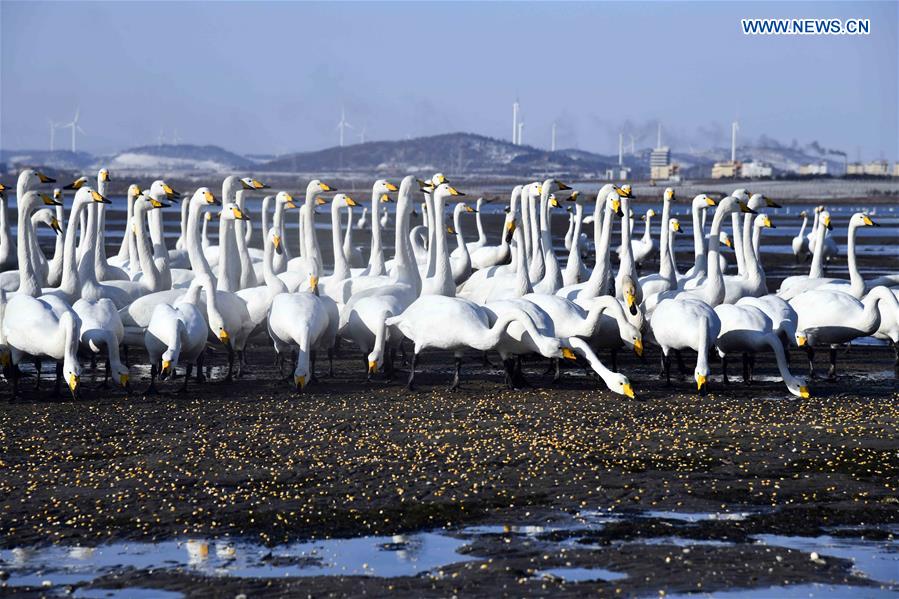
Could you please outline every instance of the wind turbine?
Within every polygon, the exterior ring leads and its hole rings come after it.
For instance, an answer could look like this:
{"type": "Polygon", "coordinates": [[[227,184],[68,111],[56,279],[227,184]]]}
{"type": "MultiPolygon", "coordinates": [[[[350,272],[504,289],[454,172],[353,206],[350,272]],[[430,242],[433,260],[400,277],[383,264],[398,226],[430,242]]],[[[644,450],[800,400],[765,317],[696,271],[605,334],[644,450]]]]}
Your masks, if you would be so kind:
{"type": "Polygon", "coordinates": [[[346,121],[344,108],[342,106],[341,113],[341,119],[337,125],[337,129],[339,130],[339,146],[342,147],[344,146],[344,136],[346,128],[352,129],[353,127],[346,121]]]}
{"type": "Polygon", "coordinates": [[[551,136],[551,151],[554,152],[556,151],[556,123],[554,122],[552,123],[551,136]]]}
{"type": "Polygon", "coordinates": [[[57,123],[51,119],[48,118],[48,122],[50,130],[50,150],[51,152],[55,150],[55,132],[56,128],[60,126],[60,123],[57,123]]]}
{"type": "Polygon", "coordinates": [[[82,134],[86,134],[86,133],[79,124],[80,114],[80,107],[76,107],[76,111],[72,122],[60,125],[60,128],[70,127],[71,131],[71,150],[74,154],[76,151],[76,131],[82,134]]]}
{"type": "Polygon", "coordinates": [[[737,132],[739,129],[739,125],[737,121],[732,121],[732,133],[731,156],[731,163],[736,162],[735,155],[736,157],[736,140],[737,132]]]}
{"type": "Polygon", "coordinates": [[[523,143],[523,132],[525,123],[524,123],[523,119],[518,122],[518,126],[517,145],[522,145],[523,143]]]}
{"type": "Polygon", "coordinates": [[[364,124],[359,135],[360,143],[363,144],[365,143],[366,126],[364,124]]]}

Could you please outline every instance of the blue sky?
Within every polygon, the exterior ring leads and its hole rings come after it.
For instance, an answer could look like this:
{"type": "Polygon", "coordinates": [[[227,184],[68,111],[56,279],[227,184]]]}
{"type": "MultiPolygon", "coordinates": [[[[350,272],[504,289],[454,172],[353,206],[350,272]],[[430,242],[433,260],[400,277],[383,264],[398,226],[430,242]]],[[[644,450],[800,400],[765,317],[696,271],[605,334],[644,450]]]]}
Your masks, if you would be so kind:
{"type": "MultiPolygon", "coordinates": [[[[525,121],[524,142],[547,147],[552,121],[558,122],[558,145],[608,153],[617,151],[617,131],[625,129],[644,146],[654,144],[656,121],[662,120],[665,140],[678,149],[728,145],[731,120],[740,120],[743,140],[766,135],[784,142],[818,143],[869,158],[897,159],[899,95],[897,2],[805,3],[731,2],[471,3],[47,2],[0,1],[0,147],[45,149],[49,144],[48,118],[62,122],[81,106],[82,148],[100,153],[175,137],[186,143],[213,143],[238,152],[278,153],[336,145],[341,104],[345,106],[354,141],[364,125],[367,139],[390,139],[461,130],[507,138],[511,137],[511,102],[519,96],[525,121]],[[870,36],[744,36],[739,29],[741,17],[864,17],[873,22],[870,36]]],[[[66,133],[58,132],[57,145],[64,143],[66,133]]]]}

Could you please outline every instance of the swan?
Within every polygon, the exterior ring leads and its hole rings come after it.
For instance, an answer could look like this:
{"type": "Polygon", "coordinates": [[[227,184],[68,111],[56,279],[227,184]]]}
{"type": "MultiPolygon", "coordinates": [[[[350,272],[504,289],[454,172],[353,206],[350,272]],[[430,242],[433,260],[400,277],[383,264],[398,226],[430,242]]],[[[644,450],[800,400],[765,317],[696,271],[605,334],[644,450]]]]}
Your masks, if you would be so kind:
{"type": "MultiPolygon", "coordinates": [[[[727,360],[729,355],[748,352],[753,353],[770,350],[774,353],[778,369],[789,392],[795,396],[805,399],[809,398],[809,391],[805,381],[795,376],[790,372],[782,343],[775,331],[771,319],[761,310],[755,306],[722,304],[713,310],[720,320],[720,330],[714,343],[722,360],[723,383],[727,383],[727,360]]],[[[744,369],[744,378],[746,383],[751,382],[751,370],[744,369]]]]}
{"type": "MultiPolygon", "coordinates": [[[[824,258],[823,243],[816,243],[812,251],[813,257],[808,275],[796,275],[785,278],[782,282],[777,294],[786,299],[790,299],[806,290],[814,288],[823,283],[817,283],[812,280],[823,278],[824,273],[823,264],[824,258]]],[[[829,211],[823,210],[816,217],[818,223],[815,229],[815,239],[819,242],[823,240],[826,230],[833,229],[829,211]]]]}
{"type": "MultiPolygon", "coordinates": [[[[896,356],[894,368],[898,376],[899,374],[899,310],[894,309],[892,310],[881,310],[881,324],[872,336],[875,338],[889,341],[893,346],[896,356]]],[[[899,290],[895,289],[890,289],[898,303],[899,301],[899,290]]]]}
{"type": "Polygon", "coordinates": [[[17,268],[16,257],[16,247],[11,237],[9,224],[7,216],[7,209],[6,186],[0,183],[0,272],[11,270],[17,268]]]}
{"type": "Polygon", "coordinates": [[[662,363],[667,383],[670,384],[670,362],[669,351],[691,349],[697,352],[697,360],[694,372],[694,378],[700,393],[706,390],[709,373],[708,355],[720,332],[721,322],[715,311],[706,303],[700,300],[691,298],[680,298],[676,299],[665,299],[657,305],[650,318],[650,326],[656,343],[662,348],[662,363]]]}
{"type": "Polygon", "coordinates": [[[553,248],[551,230],[552,209],[560,206],[555,194],[556,191],[564,191],[572,189],[563,183],[554,179],[546,179],[540,187],[541,191],[540,202],[540,244],[542,249],[543,271],[543,278],[534,284],[535,291],[553,294],[561,288],[562,284],[561,272],[553,248]]]}
{"type": "MultiPolygon", "coordinates": [[[[631,248],[631,222],[629,204],[632,197],[631,188],[628,184],[621,188],[622,192],[621,197],[621,209],[626,218],[621,218],[621,248],[619,268],[615,278],[615,296],[622,301],[624,297],[622,286],[624,277],[628,277],[633,281],[638,281],[636,267],[631,248]]],[[[637,303],[642,303],[643,294],[638,282],[636,288],[637,303]]]]}
{"type": "MultiPolygon", "coordinates": [[[[59,241],[61,228],[58,220],[49,209],[37,209],[32,214],[30,218],[31,227],[30,232],[26,231],[30,246],[29,251],[29,264],[33,265],[34,272],[39,281],[44,282],[49,280],[50,273],[53,268],[57,269],[56,279],[60,278],[62,265],[54,263],[62,260],[62,251],[58,248],[61,244],[57,240],[53,263],[48,262],[39,245],[36,227],[42,223],[55,232],[59,241]]],[[[4,289],[8,291],[14,291],[18,288],[19,280],[19,270],[10,270],[0,274],[0,280],[4,289]]],[[[54,201],[59,201],[58,196],[54,196],[54,201]]],[[[55,206],[58,211],[60,206],[55,206]]]]}
{"type": "MultiPolygon", "coordinates": [[[[651,224],[652,218],[656,216],[656,212],[651,207],[641,218],[644,222],[644,231],[640,239],[631,240],[631,251],[634,263],[640,265],[651,257],[658,249],[657,244],[651,234],[651,224]]],[[[622,253],[622,246],[618,246],[617,251],[620,257],[622,253]]]]}
{"type": "Polygon", "coordinates": [[[589,276],[589,272],[586,266],[581,259],[581,250],[579,241],[581,236],[581,232],[583,213],[583,205],[579,199],[579,193],[572,193],[571,198],[575,203],[572,219],[572,241],[567,248],[569,252],[565,268],[562,273],[562,284],[564,288],[587,280],[589,276]]]}
{"type": "Polygon", "coordinates": [[[452,276],[455,285],[458,286],[465,282],[472,274],[472,268],[470,254],[461,229],[461,216],[463,212],[471,213],[475,210],[463,202],[458,202],[454,208],[453,213],[453,218],[454,228],[448,232],[456,236],[457,247],[454,251],[460,251],[459,255],[455,256],[451,255],[450,260],[452,276]]]}
{"type": "MultiPolygon", "coordinates": [[[[287,243],[282,242],[286,239],[284,220],[286,210],[296,210],[297,206],[292,195],[285,191],[280,191],[274,198],[275,203],[272,224],[277,230],[278,236],[282,239],[281,250],[280,254],[274,255],[273,268],[275,273],[279,274],[284,272],[291,257],[290,250],[287,243]]],[[[266,228],[263,232],[267,232],[266,228]]]]}
{"type": "Polygon", "coordinates": [[[708,208],[716,206],[716,201],[707,194],[697,194],[691,203],[691,208],[694,245],[694,265],[683,276],[678,278],[678,287],[683,288],[691,282],[698,283],[705,277],[707,266],[707,260],[704,233],[704,227],[700,220],[700,211],[704,214],[708,208]]]}
{"type": "Polygon", "coordinates": [[[337,191],[335,188],[315,178],[307,184],[303,206],[305,210],[299,210],[299,223],[300,251],[299,255],[288,260],[286,273],[279,274],[290,289],[295,290],[300,284],[308,279],[303,273],[313,272],[318,276],[323,272],[323,268],[314,225],[314,213],[316,205],[322,205],[327,202],[319,195],[328,192],[337,191]],[[296,276],[286,276],[290,271],[296,271],[296,276]]]}
{"type": "Polygon", "coordinates": [[[895,295],[887,287],[876,287],[860,300],[843,291],[833,290],[812,289],[799,294],[792,298],[788,302],[798,315],[796,342],[799,347],[805,348],[808,356],[810,377],[814,377],[814,347],[820,345],[830,345],[830,367],[827,378],[834,378],[836,374],[836,345],[850,342],[854,339],[874,334],[879,329],[883,312],[892,311],[893,316],[899,308],[895,295]]]}
{"type": "Polygon", "coordinates": [[[398,189],[396,185],[383,179],[379,179],[373,184],[371,197],[372,231],[371,252],[367,268],[363,271],[362,276],[378,276],[386,273],[381,237],[381,228],[386,228],[387,220],[386,216],[379,219],[375,217],[379,212],[378,204],[392,201],[388,193],[396,192],[398,189]]]}
{"type": "Polygon", "coordinates": [[[495,266],[506,264],[510,259],[509,239],[514,229],[513,219],[514,215],[507,212],[503,226],[503,231],[500,244],[495,246],[485,245],[470,252],[470,258],[473,269],[478,270],[486,269],[495,266]]]}
{"type": "Polygon", "coordinates": [[[463,285],[459,288],[458,295],[473,302],[480,304],[498,300],[522,296],[533,291],[528,275],[528,258],[527,253],[524,249],[524,231],[513,215],[509,214],[507,220],[511,218],[507,225],[506,237],[513,237],[515,250],[513,255],[515,269],[505,269],[498,265],[475,271],[463,285]]]}
{"type": "Polygon", "coordinates": [[[740,306],[752,306],[762,311],[772,322],[773,329],[780,339],[785,350],[794,343],[798,322],[798,316],[793,308],[785,300],[774,294],[768,294],[760,297],[744,297],[738,300],[735,305],[740,306]]]}
{"type": "Polygon", "coordinates": [[[339,326],[340,335],[353,341],[366,357],[368,378],[384,366],[385,356],[388,360],[388,376],[392,375],[393,365],[392,354],[404,338],[397,327],[387,327],[386,319],[401,313],[418,298],[421,288],[421,278],[415,259],[409,232],[409,222],[412,211],[411,190],[416,181],[414,177],[408,176],[400,183],[397,202],[395,239],[396,255],[393,272],[394,281],[389,284],[368,289],[352,295],[340,313],[339,326]]]}
{"type": "Polygon", "coordinates": [[[129,391],[129,372],[127,367],[123,365],[120,359],[119,348],[124,336],[124,328],[115,304],[109,298],[101,298],[95,302],[82,298],[73,303],[72,309],[80,321],[80,347],[85,353],[96,354],[105,353],[107,359],[103,386],[110,376],[125,390],[129,391]]]}
{"type": "Polygon", "coordinates": [[[555,294],[570,300],[591,298],[607,294],[609,290],[611,266],[609,252],[611,238],[612,214],[623,216],[621,208],[621,194],[625,192],[619,188],[610,184],[601,189],[597,196],[595,211],[594,227],[595,265],[586,282],[564,287],[555,294]],[[600,223],[598,230],[595,223],[600,223]]]}
{"type": "MultiPolygon", "coordinates": [[[[93,250],[95,263],[94,267],[98,281],[117,280],[131,280],[127,272],[115,265],[109,264],[106,249],[106,204],[98,204],[93,207],[96,212],[96,238],[93,250]]],[[[97,192],[104,197],[109,197],[110,193],[109,187],[112,180],[108,168],[102,168],[98,171],[97,180],[97,192]]]]}
{"type": "Polygon", "coordinates": [[[273,271],[273,256],[282,251],[283,246],[277,227],[271,227],[265,240],[264,259],[264,285],[239,290],[235,293],[246,303],[247,310],[254,326],[254,330],[251,336],[255,336],[264,330],[264,324],[269,312],[272,300],[277,294],[289,292],[286,286],[273,271]]]}
{"type": "Polygon", "coordinates": [[[332,274],[318,279],[319,290],[321,294],[336,298],[342,282],[350,277],[350,268],[343,251],[341,225],[341,213],[344,208],[358,205],[350,196],[338,192],[331,201],[331,223],[332,253],[334,260],[334,268],[332,274]]]}
{"type": "Polygon", "coordinates": [[[314,358],[311,354],[318,349],[325,349],[329,351],[333,348],[337,328],[337,324],[331,317],[330,310],[324,299],[318,295],[318,283],[314,274],[310,278],[309,286],[312,292],[284,293],[276,295],[272,300],[271,309],[268,320],[268,331],[278,356],[283,359],[282,355],[293,348],[297,354],[293,378],[297,390],[302,391],[309,382],[314,379],[314,358]]]}
{"type": "MultiPolygon", "coordinates": [[[[449,255],[447,248],[445,217],[445,203],[447,198],[452,197],[464,196],[465,194],[457,190],[448,183],[441,183],[430,193],[434,215],[434,231],[432,235],[433,245],[433,275],[422,279],[422,295],[438,294],[453,297],[456,293],[456,286],[453,280],[449,255]]],[[[472,264],[474,267],[474,257],[472,257],[472,264]]]]}
{"type": "Polygon", "coordinates": [[[381,212],[380,225],[381,229],[386,229],[389,223],[389,213],[387,207],[383,207],[381,212]]]}
{"type": "Polygon", "coordinates": [[[776,228],[767,214],[758,214],[753,221],[753,230],[751,235],[746,231],[742,234],[744,275],[725,275],[723,278],[725,289],[724,303],[731,304],[746,296],[762,296],[768,293],[765,273],[755,246],[754,240],[758,240],[762,229],[776,228]]]}
{"type": "Polygon", "coordinates": [[[809,251],[809,244],[806,235],[806,231],[808,224],[808,215],[807,211],[802,211],[799,216],[801,217],[803,221],[798,234],[791,240],[791,247],[797,263],[804,261],[808,255],[809,251]]]}
{"type": "Polygon", "coordinates": [[[358,230],[364,230],[366,227],[368,212],[368,208],[363,206],[363,210],[362,214],[356,223],[355,228],[358,230]]]}
{"type": "Polygon", "coordinates": [[[345,258],[351,268],[362,268],[365,262],[361,248],[353,245],[353,208],[347,205],[347,219],[342,248],[345,258]]]}
{"type": "Polygon", "coordinates": [[[60,204],[55,207],[55,218],[51,221],[50,226],[56,233],[53,256],[48,263],[46,282],[49,287],[58,286],[61,281],[64,258],[64,238],[62,226],[64,220],[63,195],[61,189],[55,189],[53,197],[60,204]]]}
{"type": "MultiPolygon", "coordinates": [[[[206,286],[202,281],[190,287],[186,294],[173,304],[162,303],[155,306],[145,334],[144,341],[151,366],[151,381],[148,392],[155,392],[155,379],[158,374],[163,380],[174,373],[174,369],[180,361],[186,363],[186,371],[180,391],[186,391],[194,363],[198,365],[198,379],[201,375],[201,360],[206,347],[208,332],[208,326],[202,311],[198,306],[199,293],[206,286]]],[[[207,287],[207,294],[212,290],[207,287]]]]}
{"type": "Polygon", "coordinates": [[[788,299],[803,291],[813,289],[824,289],[845,291],[857,299],[861,299],[865,295],[866,283],[857,266],[856,247],[857,230],[862,227],[875,227],[880,226],[864,213],[858,212],[850,217],[848,229],[847,252],[847,257],[849,276],[849,280],[843,279],[822,277],[800,280],[789,286],[785,280],[779,293],[784,299],[788,299]]]}
{"type": "MultiPolygon", "coordinates": [[[[426,349],[437,349],[452,350],[454,354],[455,371],[451,390],[459,389],[462,357],[466,348],[470,348],[484,352],[494,349],[501,341],[503,332],[514,322],[519,322],[535,339],[539,334],[527,314],[520,310],[510,310],[490,325],[487,311],[473,302],[460,298],[437,295],[429,295],[418,298],[402,314],[386,319],[385,324],[389,327],[396,326],[404,336],[410,339],[414,344],[410,365],[410,375],[407,385],[410,390],[414,388],[417,356],[426,349]]],[[[561,358],[563,354],[559,340],[546,338],[544,351],[552,358],[561,358]]]]}
{"type": "Polygon", "coordinates": [[[662,222],[660,227],[659,256],[659,272],[640,277],[639,282],[644,295],[648,296],[673,289],[677,287],[676,267],[673,267],[673,243],[672,234],[680,230],[679,221],[670,217],[671,205],[676,198],[674,189],[668,187],[663,194],[662,222]]]}
{"type": "MultiPolygon", "coordinates": [[[[823,236],[821,257],[823,261],[828,262],[839,254],[836,242],[831,236],[832,228],[827,228],[827,230],[822,232],[823,236]]],[[[818,217],[814,222],[812,229],[807,238],[810,253],[814,254],[815,249],[818,245],[818,231],[823,220],[820,216],[825,210],[825,206],[817,206],[815,210],[818,217]]]]}
{"type": "Polygon", "coordinates": [[[237,244],[237,232],[235,228],[235,219],[230,217],[235,213],[228,207],[232,207],[240,212],[241,218],[245,218],[237,206],[238,192],[238,186],[244,185],[239,178],[233,175],[226,178],[223,183],[222,199],[223,209],[219,218],[219,245],[217,269],[217,289],[221,291],[234,292],[240,288],[241,270],[240,256],[237,244]]]}
{"type": "MultiPolygon", "coordinates": [[[[210,246],[210,242],[208,236],[208,225],[212,218],[212,213],[207,212],[203,215],[202,238],[201,245],[204,252],[210,246]]],[[[189,204],[186,201],[185,204],[189,204]]]]}
{"type": "Polygon", "coordinates": [[[73,396],[77,395],[81,371],[77,356],[80,323],[76,314],[70,309],[65,309],[58,313],[56,308],[45,301],[20,291],[7,301],[6,292],[0,289],[0,308],[2,335],[9,349],[9,358],[11,366],[12,397],[17,397],[19,372],[16,367],[25,356],[40,358],[48,358],[57,362],[57,392],[61,377],[65,379],[73,396]]]}
{"type": "MultiPolygon", "coordinates": [[[[487,245],[487,239],[482,220],[482,215],[481,211],[483,206],[491,202],[491,200],[479,197],[476,203],[476,207],[473,211],[476,215],[476,225],[478,233],[478,240],[465,243],[468,254],[478,249],[487,245]]],[[[462,248],[455,248],[451,254],[451,258],[458,258],[462,256],[462,248]]],[[[516,186],[519,190],[520,194],[520,186],[516,186]]],[[[472,212],[472,210],[465,210],[468,212],[472,212]]]]}
{"type": "MultiPolygon", "coordinates": [[[[38,208],[37,204],[26,209],[24,199],[29,192],[34,191],[42,184],[55,182],[55,180],[34,169],[25,169],[18,175],[16,188],[17,210],[17,240],[14,245],[8,237],[9,243],[5,244],[11,253],[15,254],[17,271],[7,271],[0,274],[0,288],[9,291],[17,290],[22,278],[19,274],[24,272],[29,280],[29,287],[24,291],[30,295],[35,295],[40,285],[38,280],[31,280],[37,265],[31,260],[30,251],[23,252],[21,246],[24,239],[30,239],[31,230],[30,223],[31,214],[38,208]],[[28,258],[27,269],[24,265],[23,258],[28,258]]],[[[34,200],[42,200],[45,205],[55,205],[56,201],[45,194],[34,196],[34,200]]]]}
{"type": "Polygon", "coordinates": [[[135,184],[130,184],[126,194],[127,207],[126,212],[126,217],[122,240],[117,255],[109,258],[108,263],[124,269],[132,276],[137,272],[135,266],[137,261],[135,241],[135,236],[133,230],[133,204],[137,197],[141,194],[141,190],[139,186],[135,184]]]}

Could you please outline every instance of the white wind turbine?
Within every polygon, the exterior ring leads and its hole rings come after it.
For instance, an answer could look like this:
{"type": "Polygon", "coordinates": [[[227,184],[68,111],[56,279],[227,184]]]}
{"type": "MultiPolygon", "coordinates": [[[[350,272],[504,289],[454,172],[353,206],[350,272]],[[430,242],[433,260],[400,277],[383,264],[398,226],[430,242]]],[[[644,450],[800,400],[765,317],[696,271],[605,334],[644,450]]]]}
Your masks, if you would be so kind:
{"type": "Polygon", "coordinates": [[[48,122],[50,130],[50,150],[51,152],[55,150],[55,131],[61,124],[54,121],[48,118],[48,122]]]}
{"type": "Polygon", "coordinates": [[[77,107],[73,120],[69,123],[60,125],[60,128],[65,128],[67,127],[71,129],[71,151],[76,153],[76,133],[86,134],[86,133],[79,124],[80,114],[80,107],[77,107]]]}
{"type": "Polygon", "coordinates": [[[341,113],[341,119],[337,125],[337,129],[339,130],[339,146],[342,147],[344,146],[344,142],[345,130],[353,128],[351,124],[346,121],[344,108],[342,106],[341,113]]]}
{"type": "Polygon", "coordinates": [[[360,143],[363,144],[365,143],[366,125],[363,125],[363,126],[359,134],[360,143]]]}

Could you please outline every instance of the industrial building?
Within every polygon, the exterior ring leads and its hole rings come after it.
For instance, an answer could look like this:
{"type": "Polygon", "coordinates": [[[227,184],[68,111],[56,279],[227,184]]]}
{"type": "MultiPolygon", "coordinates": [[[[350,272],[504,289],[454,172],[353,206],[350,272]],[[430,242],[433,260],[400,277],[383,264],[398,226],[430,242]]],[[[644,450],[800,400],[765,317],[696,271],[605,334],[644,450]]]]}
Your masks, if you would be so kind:
{"type": "Polygon", "coordinates": [[[813,163],[801,165],[798,170],[798,174],[804,176],[823,176],[828,175],[828,166],[826,162],[822,161],[819,163],[813,163]]]}

